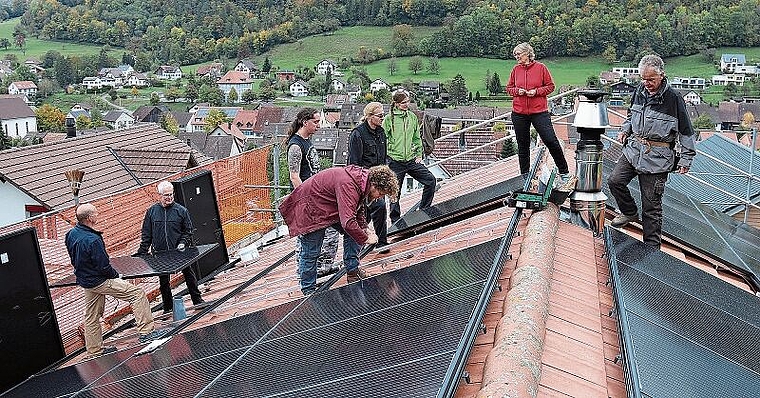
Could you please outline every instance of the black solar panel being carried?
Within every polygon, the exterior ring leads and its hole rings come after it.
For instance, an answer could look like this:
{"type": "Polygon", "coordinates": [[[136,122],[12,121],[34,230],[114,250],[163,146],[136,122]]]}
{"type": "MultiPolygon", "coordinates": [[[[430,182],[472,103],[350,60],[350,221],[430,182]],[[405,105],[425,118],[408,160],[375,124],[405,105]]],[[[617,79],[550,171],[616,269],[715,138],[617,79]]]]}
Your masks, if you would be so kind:
{"type": "Polygon", "coordinates": [[[175,336],[160,349],[140,356],[131,356],[136,349],[120,352],[34,377],[7,393],[7,397],[194,397],[435,397],[443,382],[489,277],[496,253],[504,246],[500,238],[465,249],[359,282],[175,336]]]}
{"type": "Polygon", "coordinates": [[[644,397],[693,398],[737,397],[753,398],[760,395],[760,300],[755,296],[669,255],[653,248],[619,231],[607,228],[605,234],[619,324],[621,345],[629,397],[644,397]]]}
{"type": "MultiPolygon", "coordinates": [[[[743,276],[756,290],[760,290],[760,240],[760,230],[735,220],[729,216],[699,203],[683,194],[672,189],[666,185],[663,201],[663,235],[673,240],[697,249],[708,256],[721,261],[743,276]]],[[[638,179],[634,179],[628,186],[640,210],[641,205],[638,179]]],[[[605,177],[603,190],[608,196],[607,204],[614,208],[618,207],[609,191],[605,177]]],[[[604,164],[604,175],[609,176],[615,163],[605,159],[604,164]]]]}

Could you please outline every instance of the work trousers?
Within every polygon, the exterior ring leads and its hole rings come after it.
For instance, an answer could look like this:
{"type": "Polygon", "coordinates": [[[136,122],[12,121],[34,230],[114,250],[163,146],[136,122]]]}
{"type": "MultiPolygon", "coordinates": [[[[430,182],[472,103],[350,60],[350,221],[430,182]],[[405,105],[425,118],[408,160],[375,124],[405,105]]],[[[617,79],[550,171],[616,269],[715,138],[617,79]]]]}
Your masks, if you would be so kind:
{"type": "Polygon", "coordinates": [[[512,112],[511,117],[515,132],[516,139],[518,147],[518,154],[520,170],[521,174],[527,174],[530,170],[530,126],[533,125],[542,141],[549,151],[560,174],[565,174],[569,173],[569,167],[564,155],[562,148],[553,128],[549,112],[543,112],[529,115],[512,112]]]}
{"type": "Polygon", "coordinates": [[[146,335],[154,331],[155,327],[153,318],[146,295],[141,288],[119,278],[107,280],[103,283],[93,288],[84,288],[85,308],[84,330],[86,351],[91,355],[99,355],[103,348],[102,326],[100,320],[103,315],[106,295],[129,302],[135,317],[137,331],[141,335],[146,335]]]}
{"type": "MultiPolygon", "coordinates": [[[[413,178],[423,185],[423,191],[419,209],[422,210],[430,206],[433,200],[436,184],[435,176],[430,172],[424,164],[418,163],[413,159],[409,161],[396,161],[389,158],[388,166],[396,175],[399,186],[399,198],[403,187],[403,185],[406,174],[408,174],[413,178]]],[[[390,216],[391,222],[397,221],[401,215],[401,210],[398,201],[390,204],[390,216]]]]}

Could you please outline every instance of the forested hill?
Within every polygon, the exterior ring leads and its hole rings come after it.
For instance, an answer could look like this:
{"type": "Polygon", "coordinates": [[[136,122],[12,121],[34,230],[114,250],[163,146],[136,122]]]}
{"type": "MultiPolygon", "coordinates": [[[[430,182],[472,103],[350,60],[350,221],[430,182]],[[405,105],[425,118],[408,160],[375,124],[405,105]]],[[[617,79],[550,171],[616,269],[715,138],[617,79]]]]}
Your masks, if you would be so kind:
{"type": "MultiPolygon", "coordinates": [[[[219,58],[241,58],[259,54],[276,44],[352,25],[444,25],[441,34],[418,42],[407,37],[408,45],[394,46],[386,56],[414,53],[443,56],[486,56],[508,58],[515,43],[530,40],[541,56],[582,56],[601,54],[611,59],[632,60],[642,51],[654,51],[664,56],[692,54],[709,47],[730,46],[747,47],[760,45],[760,0],[687,0],[683,1],[607,0],[492,0],[200,0],[30,0],[20,27],[27,35],[123,47],[137,55],[149,56],[165,63],[189,64],[219,58]]],[[[378,47],[386,45],[387,38],[378,38],[378,47]]]]}

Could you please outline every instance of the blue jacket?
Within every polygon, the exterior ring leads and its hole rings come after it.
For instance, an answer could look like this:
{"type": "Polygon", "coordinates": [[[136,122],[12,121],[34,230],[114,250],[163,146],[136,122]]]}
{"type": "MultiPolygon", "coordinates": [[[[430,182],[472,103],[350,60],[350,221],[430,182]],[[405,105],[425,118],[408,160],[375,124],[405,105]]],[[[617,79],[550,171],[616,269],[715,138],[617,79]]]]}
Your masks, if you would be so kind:
{"type": "Polygon", "coordinates": [[[109,279],[114,279],[119,277],[118,273],[110,264],[109,257],[106,251],[104,242],[102,237],[102,233],[82,224],[78,223],[73,229],[66,233],[65,240],[65,244],[74,268],[77,284],[85,288],[93,288],[100,285],[109,279]]]}
{"type": "Polygon", "coordinates": [[[160,203],[156,203],[149,208],[145,215],[142,227],[141,238],[141,243],[137,253],[142,255],[147,254],[151,245],[153,252],[172,250],[176,249],[179,243],[183,243],[187,246],[192,246],[192,238],[193,228],[189,212],[185,207],[177,203],[173,203],[169,206],[165,208],[160,203]]]}

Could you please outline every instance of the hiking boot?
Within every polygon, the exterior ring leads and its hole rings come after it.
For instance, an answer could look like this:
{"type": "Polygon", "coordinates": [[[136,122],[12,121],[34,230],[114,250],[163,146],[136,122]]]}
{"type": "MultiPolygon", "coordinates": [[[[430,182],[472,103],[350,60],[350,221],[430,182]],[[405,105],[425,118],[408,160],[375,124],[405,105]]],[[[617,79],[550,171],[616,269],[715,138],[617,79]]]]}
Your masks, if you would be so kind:
{"type": "Polygon", "coordinates": [[[346,274],[347,278],[347,283],[351,283],[356,282],[360,280],[365,279],[369,276],[368,275],[364,270],[356,268],[358,269],[350,271],[349,270],[346,274]]]}
{"type": "Polygon", "coordinates": [[[154,330],[154,331],[150,333],[145,335],[141,335],[139,338],[139,342],[140,344],[147,343],[160,338],[166,334],[166,331],[164,331],[154,330]]]}
{"type": "Polygon", "coordinates": [[[618,228],[623,227],[629,223],[632,222],[637,222],[638,220],[638,216],[636,215],[628,216],[624,214],[621,213],[612,220],[611,223],[612,226],[618,228]]]}

